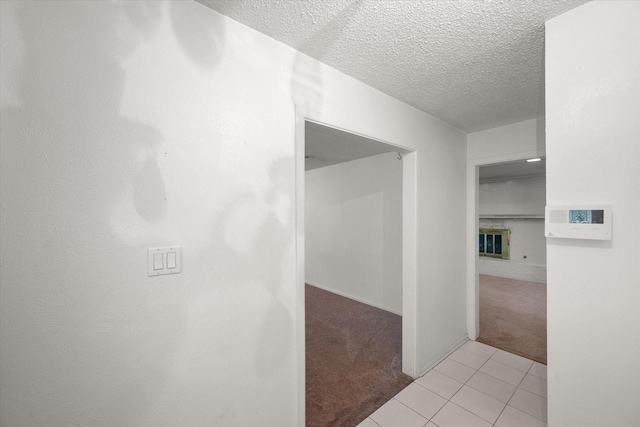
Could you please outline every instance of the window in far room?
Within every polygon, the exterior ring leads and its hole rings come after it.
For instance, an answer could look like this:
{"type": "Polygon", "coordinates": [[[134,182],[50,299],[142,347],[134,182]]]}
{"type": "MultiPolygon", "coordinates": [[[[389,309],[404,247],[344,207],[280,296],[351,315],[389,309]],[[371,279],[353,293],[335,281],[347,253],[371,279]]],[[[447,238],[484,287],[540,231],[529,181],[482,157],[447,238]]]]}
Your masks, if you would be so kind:
{"type": "Polygon", "coordinates": [[[479,255],[484,256],[509,260],[510,230],[506,229],[479,229],[479,255]]]}

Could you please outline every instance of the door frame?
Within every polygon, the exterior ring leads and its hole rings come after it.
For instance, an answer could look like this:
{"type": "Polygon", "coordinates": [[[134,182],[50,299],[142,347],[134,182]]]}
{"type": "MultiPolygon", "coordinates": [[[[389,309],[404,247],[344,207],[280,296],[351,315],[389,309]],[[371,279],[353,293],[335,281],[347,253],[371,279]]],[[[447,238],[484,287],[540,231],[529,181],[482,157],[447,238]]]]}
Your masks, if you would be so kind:
{"type": "Polygon", "coordinates": [[[520,161],[537,157],[546,157],[546,149],[538,149],[529,151],[483,158],[471,159],[467,160],[467,222],[466,226],[467,238],[466,268],[467,310],[467,332],[469,339],[476,340],[479,335],[479,285],[477,235],[479,227],[479,167],[487,165],[520,161]]]}
{"type": "Polygon", "coordinates": [[[417,376],[417,265],[417,151],[412,148],[389,142],[307,117],[300,109],[296,106],[295,129],[295,177],[296,249],[296,351],[297,411],[297,425],[305,426],[306,369],[305,360],[305,227],[304,219],[305,205],[305,122],[311,122],[360,136],[411,152],[402,155],[403,169],[402,200],[403,214],[402,273],[402,371],[413,378],[417,376]]]}

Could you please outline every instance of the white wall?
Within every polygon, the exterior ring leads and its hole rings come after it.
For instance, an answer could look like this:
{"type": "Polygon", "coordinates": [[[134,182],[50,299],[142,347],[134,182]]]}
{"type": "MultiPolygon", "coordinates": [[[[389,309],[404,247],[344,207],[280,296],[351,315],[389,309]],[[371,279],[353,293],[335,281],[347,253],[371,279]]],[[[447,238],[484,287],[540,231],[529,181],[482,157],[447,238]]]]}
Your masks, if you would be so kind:
{"type": "Polygon", "coordinates": [[[487,257],[479,257],[478,262],[478,269],[480,274],[485,274],[540,283],[546,283],[546,239],[544,235],[545,185],[545,177],[529,177],[496,182],[480,183],[479,188],[479,228],[496,228],[509,229],[511,233],[510,246],[510,259],[506,260],[487,257]]]}
{"type": "Polygon", "coordinates": [[[566,426],[640,426],[640,221],[640,171],[640,3],[624,1],[594,1],[547,22],[546,39],[547,182],[547,205],[596,204],[611,204],[613,209],[612,241],[548,239],[548,365],[549,425],[566,426]]]}
{"type": "Polygon", "coordinates": [[[305,241],[306,281],[310,284],[398,314],[402,313],[402,163],[394,152],[375,156],[312,170],[306,172],[305,241]]]}
{"type": "Polygon", "coordinates": [[[508,216],[508,215],[521,216],[544,216],[545,210],[546,193],[545,188],[546,183],[544,175],[538,177],[520,178],[512,179],[496,182],[484,182],[479,184],[479,216],[495,215],[508,216]]]}
{"type": "Polygon", "coordinates": [[[466,248],[467,330],[470,338],[475,339],[479,333],[479,310],[478,277],[479,269],[477,239],[477,234],[479,226],[478,216],[480,211],[479,199],[480,191],[478,180],[478,170],[479,166],[545,156],[545,123],[544,118],[539,118],[516,123],[496,128],[469,134],[467,138],[467,170],[466,177],[467,181],[466,224],[467,244],[466,248]]]}
{"type": "Polygon", "coordinates": [[[300,424],[304,411],[303,372],[304,349],[300,345],[300,293],[296,288],[295,147],[296,104],[309,118],[418,149],[419,222],[418,250],[423,261],[418,269],[419,344],[416,359],[425,366],[464,337],[463,233],[453,233],[446,251],[437,251],[427,243],[445,233],[434,224],[463,221],[465,134],[194,2],[1,2],[0,6],[1,212],[0,422],[4,426],[151,426],[156,425],[287,426],[300,424]],[[182,244],[184,259],[182,275],[146,278],[146,248],[166,244],[182,244]]]}
{"type": "Polygon", "coordinates": [[[468,134],[467,138],[468,142],[467,158],[470,160],[487,159],[483,164],[499,163],[500,162],[527,158],[529,154],[539,152],[536,150],[544,150],[545,146],[545,118],[537,118],[483,131],[468,134]]]}
{"type": "Polygon", "coordinates": [[[217,15],[199,4],[188,2],[1,2],[2,132],[2,189],[1,422],[3,426],[293,425],[296,411],[294,326],[293,107],[286,83],[294,52],[217,15]],[[182,244],[185,261],[182,275],[146,278],[146,248],[166,244],[182,244]]]}

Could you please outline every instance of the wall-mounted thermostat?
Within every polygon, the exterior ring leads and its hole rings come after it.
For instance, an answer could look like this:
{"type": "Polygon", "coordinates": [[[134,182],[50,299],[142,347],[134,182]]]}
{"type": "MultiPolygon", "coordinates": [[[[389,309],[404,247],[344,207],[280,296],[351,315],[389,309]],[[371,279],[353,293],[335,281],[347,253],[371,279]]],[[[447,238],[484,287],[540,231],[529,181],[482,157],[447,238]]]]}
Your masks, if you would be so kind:
{"type": "Polygon", "coordinates": [[[585,206],[547,206],[545,218],[545,236],[553,238],[588,239],[595,240],[611,240],[612,236],[612,208],[608,205],[587,205],[585,206]]]}

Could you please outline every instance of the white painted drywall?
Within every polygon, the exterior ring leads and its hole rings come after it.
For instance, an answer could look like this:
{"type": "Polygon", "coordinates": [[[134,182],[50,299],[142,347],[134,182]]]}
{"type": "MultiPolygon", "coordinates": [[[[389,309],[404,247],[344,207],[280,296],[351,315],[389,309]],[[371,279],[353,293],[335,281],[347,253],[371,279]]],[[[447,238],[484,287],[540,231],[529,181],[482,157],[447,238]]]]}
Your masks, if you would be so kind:
{"type": "Polygon", "coordinates": [[[283,426],[299,425],[304,413],[304,393],[300,389],[305,347],[300,345],[300,289],[296,288],[295,135],[296,106],[310,118],[418,149],[420,234],[417,244],[424,261],[419,265],[417,306],[421,313],[417,359],[424,365],[464,336],[463,233],[446,234],[451,244],[443,252],[426,248],[432,237],[445,236],[436,224],[463,221],[465,135],[416,110],[194,2],[1,2],[0,7],[1,207],[0,394],[0,424],[8,426],[152,426],[156,425],[283,426]],[[146,248],[166,244],[182,244],[184,260],[182,275],[146,278],[146,248]]]}
{"type": "Polygon", "coordinates": [[[640,16],[640,3],[625,1],[594,1],[547,22],[546,55],[547,169],[547,205],[611,204],[613,213],[612,241],[548,239],[548,369],[549,425],[566,426],[640,426],[640,221],[640,16]]]}
{"type": "Polygon", "coordinates": [[[312,170],[306,172],[305,207],[305,271],[307,283],[398,314],[402,314],[402,161],[398,160],[396,152],[379,155],[312,170]]]}
{"type": "Polygon", "coordinates": [[[497,182],[488,182],[479,184],[479,216],[495,215],[506,216],[510,215],[519,216],[544,216],[545,212],[545,203],[546,185],[544,176],[514,179],[497,182]]]}
{"type": "Polygon", "coordinates": [[[468,243],[466,247],[467,327],[468,334],[471,339],[475,339],[479,333],[479,298],[478,287],[479,261],[477,239],[479,224],[478,218],[480,210],[479,200],[480,192],[478,180],[478,170],[480,166],[526,159],[533,157],[540,157],[545,155],[545,123],[544,118],[539,118],[516,123],[509,125],[470,134],[467,137],[467,188],[466,231],[468,243]]]}
{"type": "Polygon", "coordinates": [[[2,193],[1,424],[11,426],[294,425],[296,411],[294,326],[294,221],[293,106],[287,89],[294,52],[193,2],[2,2],[2,143],[2,193]],[[146,278],[146,248],[168,244],[182,244],[184,263],[181,275],[146,278]]]}
{"type": "Polygon", "coordinates": [[[545,146],[545,118],[539,118],[524,121],[500,127],[478,132],[468,134],[468,147],[467,156],[468,160],[487,159],[487,161],[480,164],[488,164],[506,162],[514,159],[521,159],[528,158],[529,154],[539,152],[536,150],[544,150],[545,146]]]}
{"type": "Polygon", "coordinates": [[[479,188],[479,228],[496,228],[509,229],[511,233],[510,244],[510,259],[506,260],[487,257],[479,257],[477,265],[480,274],[484,274],[540,283],[546,283],[546,240],[544,232],[545,184],[545,177],[529,177],[496,182],[480,183],[479,188]]]}

